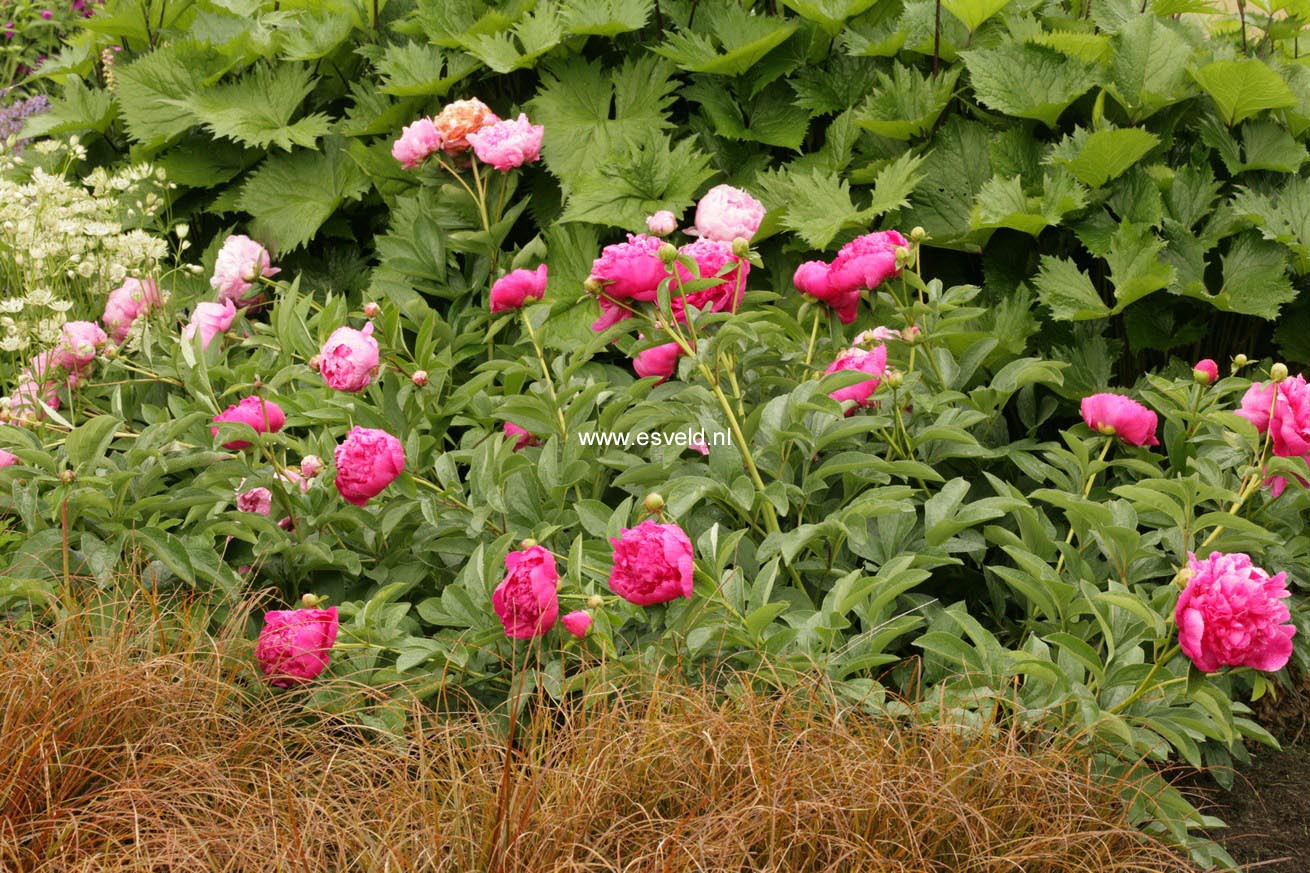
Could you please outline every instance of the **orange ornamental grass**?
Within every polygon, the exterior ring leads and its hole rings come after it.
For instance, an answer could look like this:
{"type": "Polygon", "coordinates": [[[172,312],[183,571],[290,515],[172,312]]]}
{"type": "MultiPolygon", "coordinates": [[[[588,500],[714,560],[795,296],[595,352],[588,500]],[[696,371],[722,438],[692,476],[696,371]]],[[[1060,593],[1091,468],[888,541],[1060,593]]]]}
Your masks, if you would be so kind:
{"type": "Polygon", "coordinates": [[[302,694],[269,692],[252,665],[244,613],[216,635],[198,632],[206,616],[118,602],[111,618],[87,610],[41,631],[0,629],[0,869],[7,871],[703,871],[1101,871],[1182,871],[1191,867],[1129,826],[1115,789],[1090,776],[1088,762],[1067,745],[995,728],[969,732],[923,721],[870,717],[832,703],[819,681],[785,690],[762,688],[757,677],[737,677],[719,691],[647,677],[644,689],[595,694],[560,705],[533,700],[507,744],[503,717],[475,712],[437,717],[416,707],[403,737],[371,737],[348,717],[304,712],[302,694]]]}

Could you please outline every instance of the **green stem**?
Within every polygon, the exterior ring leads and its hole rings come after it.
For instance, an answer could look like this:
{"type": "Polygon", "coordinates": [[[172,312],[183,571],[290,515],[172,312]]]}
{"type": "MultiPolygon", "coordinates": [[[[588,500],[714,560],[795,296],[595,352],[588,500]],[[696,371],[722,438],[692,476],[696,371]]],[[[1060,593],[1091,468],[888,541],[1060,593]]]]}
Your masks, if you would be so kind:
{"type": "Polygon", "coordinates": [[[520,307],[520,313],[544,377],[545,382],[555,410],[562,440],[567,440],[567,426],[564,415],[549,368],[529,317],[526,308],[520,307]]]}
{"type": "MultiPolygon", "coordinates": [[[[426,487],[438,495],[451,506],[465,511],[472,515],[474,511],[468,504],[451,495],[444,489],[434,483],[420,477],[411,474],[412,481],[426,487]]],[[[487,519],[484,523],[499,536],[505,533],[504,528],[487,519]]]]}
{"type": "MultiPolygon", "coordinates": [[[[1082,492],[1082,499],[1087,499],[1093,486],[1098,470],[1094,466],[1090,471],[1082,492]]],[[[1114,441],[1114,436],[1108,436],[1100,454],[1098,458],[1098,462],[1104,462],[1114,441]]],[[[1065,562],[1065,554],[1061,552],[1054,572],[1058,575],[1062,572],[1065,562]]],[[[1067,546],[1072,542],[1074,535],[1074,528],[1071,521],[1069,530],[1064,542],[1067,546]]]]}
{"type": "MultiPolygon", "coordinates": [[[[1162,657],[1158,658],[1147,675],[1133,692],[1124,700],[1109,710],[1110,714],[1117,714],[1140,699],[1147,693],[1168,683],[1162,683],[1156,686],[1151,685],[1152,681],[1162,667],[1180,652],[1181,648],[1179,644],[1175,644],[1162,657]]],[[[1173,679],[1168,682],[1174,682],[1179,680],[1173,679]]]]}

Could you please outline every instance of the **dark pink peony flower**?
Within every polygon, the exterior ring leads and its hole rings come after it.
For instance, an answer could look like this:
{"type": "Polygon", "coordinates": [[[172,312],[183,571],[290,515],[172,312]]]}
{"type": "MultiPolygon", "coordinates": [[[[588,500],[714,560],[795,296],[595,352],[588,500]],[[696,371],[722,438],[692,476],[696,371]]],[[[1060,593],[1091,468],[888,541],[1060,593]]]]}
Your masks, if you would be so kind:
{"type": "MultiPolygon", "coordinates": [[[[695,260],[701,279],[719,278],[721,282],[712,288],[687,294],[685,304],[677,283],[670,287],[670,302],[676,321],[686,323],[685,305],[690,305],[702,310],[735,312],[741,303],[750,269],[749,262],[735,255],[730,243],[704,239],[700,239],[679,249],[679,253],[695,260]],[[728,264],[736,265],[720,278],[718,272],[728,264]]],[[[677,277],[684,284],[699,278],[680,263],[675,263],[677,277]]]]}
{"type": "Polygon", "coordinates": [[[540,445],[540,440],[535,436],[526,430],[511,422],[505,421],[503,430],[506,437],[510,439],[515,439],[514,451],[518,451],[527,447],[540,445]]]}
{"type": "Polygon", "coordinates": [[[496,281],[491,290],[490,297],[490,312],[497,313],[520,308],[530,299],[541,299],[544,295],[548,279],[548,266],[543,263],[534,270],[517,269],[496,281]]]}
{"type": "Polygon", "coordinates": [[[507,554],[505,561],[507,572],[505,578],[494,590],[492,600],[493,608],[503,625],[507,636],[514,639],[527,639],[543,635],[553,627],[557,619],[559,610],[557,595],[558,573],[553,555],[540,545],[507,554]]]}
{"type": "Polygon", "coordinates": [[[584,610],[577,610],[564,615],[561,621],[566,630],[575,637],[584,638],[589,631],[593,623],[593,619],[590,613],[584,610]]]}
{"type": "Polygon", "coordinates": [[[792,278],[798,290],[824,302],[834,309],[843,324],[850,324],[856,320],[861,290],[875,288],[887,279],[899,274],[896,259],[898,250],[909,246],[908,240],[895,230],[866,233],[843,246],[831,264],[820,261],[810,261],[800,265],[792,278]]]}
{"type": "Polygon", "coordinates": [[[644,349],[633,360],[633,367],[638,376],[642,377],[659,376],[662,383],[673,375],[677,367],[677,360],[684,352],[677,342],[671,342],[644,349]]]}
{"type": "Polygon", "coordinates": [[[441,150],[444,140],[440,131],[430,118],[420,118],[404,128],[401,135],[392,146],[391,153],[394,158],[401,163],[404,169],[411,169],[420,165],[433,154],[441,150]]]}
{"type": "Polygon", "coordinates": [[[343,498],[352,504],[363,507],[368,500],[382,492],[405,468],[405,456],[400,441],[385,431],[355,426],[349,433],[343,442],[336,447],[334,454],[336,473],[335,485],[343,498]]]}
{"type": "Polygon", "coordinates": [[[237,507],[240,511],[260,514],[266,516],[271,514],[272,495],[269,489],[264,487],[257,487],[239,493],[237,499],[237,507]]]}
{"type": "Polygon", "coordinates": [[[603,283],[600,299],[603,315],[592,327],[593,331],[600,332],[629,316],[628,311],[606,299],[655,301],[659,284],[669,275],[667,267],[658,254],[663,243],[660,239],[643,234],[635,235],[629,234],[627,242],[606,246],[594,262],[589,279],[603,283]]]}
{"type": "Polygon", "coordinates": [[[857,371],[869,374],[872,378],[828,393],[831,398],[840,403],[851,400],[856,404],[846,411],[846,415],[852,415],[857,408],[872,406],[873,402],[870,398],[879,386],[886,370],[887,354],[886,346],[881,344],[869,351],[859,348],[851,348],[838,357],[825,371],[825,375],[841,371],[857,371]]]}
{"type": "Polygon", "coordinates": [[[697,234],[704,238],[729,242],[740,237],[749,241],[757,231],[765,215],[766,211],[762,204],[746,192],[728,185],[718,185],[706,193],[698,203],[694,223],[697,234]]]}
{"type": "Polygon", "coordinates": [[[1082,399],[1080,406],[1083,419],[1089,427],[1103,434],[1117,436],[1126,443],[1137,446],[1155,446],[1159,444],[1156,436],[1157,416],[1153,411],[1128,397],[1112,393],[1098,393],[1082,399]]]}
{"type": "Polygon", "coordinates": [[[619,538],[611,538],[614,565],[609,580],[610,589],[633,604],[644,606],[667,602],[676,598],[692,596],[694,563],[692,544],[684,531],[676,524],[661,524],[648,519],[636,527],[622,530],[619,538]]]}
{"type": "MultiPolygon", "coordinates": [[[[249,425],[258,433],[274,433],[280,431],[285,424],[285,415],[277,404],[256,396],[248,396],[212,418],[215,424],[227,422],[243,423],[249,425]]],[[[223,445],[223,449],[240,450],[249,447],[251,442],[243,440],[234,440],[223,445]]],[[[219,431],[218,427],[211,427],[211,435],[216,437],[219,431]]]]}
{"type": "Polygon", "coordinates": [[[839,290],[831,281],[831,266],[823,261],[816,260],[803,263],[798,267],[793,276],[793,283],[798,290],[825,303],[834,310],[843,324],[850,324],[854,322],[858,314],[860,296],[858,288],[839,290]]]}
{"type": "Polygon", "coordinates": [[[110,292],[102,319],[111,340],[115,345],[121,344],[127,337],[135,320],[160,305],[161,299],[158,287],[153,279],[140,280],[135,278],[128,278],[120,287],[110,292]]]}
{"type": "Polygon", "coordinates": [[[1290,596],[1285,584],[1286,573],[1269,576],[1265,570],[1255,566],[1246,554],[1213,552],[1205,561],[1198,561],[1194,554],[1189,554],[1189,569],[1192,575],[1176,606],[1175,615],[1182,650],[1202,672],[1213,673],[1225,666],[1247,666],[1266,672],[1278,671],[1288,662],[1293,648],[1291,639],[1295,632],[1287,605],[1283,601],[1290,596]]]}
{"type": "Polygon", "coordinates": [[[379,367],[380,359],[379,345],[373,337],[373,324],[369,321],[361,331],[344,326],[335,330],[324,344],[320,352],[319,370],[328,385],[338,391],[357,393],[367,387],[379,367]]]}
{"type": "Polygon", "coordinates": [[[0,450],[0,468],[2,468],[15,465],[20,463],[20,459],[16,455],[4,450],[0,450]]]}
{"type": "Polygon", "coordinates": [[[531,124],[526,114],[521,113],[516,120],[496,121],[468,134],[467,139],[472,146],[477,159],[502,171],[507,171],[539,159],[544,131],[544,127],[531,124]]]}
{"type": "Polygon", "coordinates": [[[1268,428],[1277,386],[1272,382],[1267,385],[1260,382],[1254,382],[1249,387],[1241,400],[1240,407],[1235,414],[1248,420],[1256,427],[1257,431],[1263,434],[1268,428]]]}
{"type": "Polygon", "coordinates": [[[264,674],[274,686],[285,688],[308,682],[319,676],[327,666],[339,629],[339,621],[336,606],[325,609],[277,610],[266,613],[255,654],[264,674]]]}

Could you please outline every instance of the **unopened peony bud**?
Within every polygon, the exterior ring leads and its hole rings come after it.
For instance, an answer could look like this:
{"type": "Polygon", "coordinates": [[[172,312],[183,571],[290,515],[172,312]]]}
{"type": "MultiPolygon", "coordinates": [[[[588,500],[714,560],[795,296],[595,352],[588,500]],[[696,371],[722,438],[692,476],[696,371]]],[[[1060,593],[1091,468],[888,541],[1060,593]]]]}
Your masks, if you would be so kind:
{"type": "Polygon", "coordinates": [[[316,354],[309,359],[308,364],[309,368],[316,371],[319,370],[321,361],[321,355],[316,354]]]}
{"type": "Polygon", "coordinates": [[[520,542],[520,549],[525,550],[538,546],[538,541],[531,538],[526,538],[520,542]]]}
{"type": "Polygon", "coordinates": [[[678,252],[676,247],[669,243],[663,243],[658,250],[658,256],[665,264],[670,264],[676,259],[678,252]]]}
{"type": "Polygon", "coordinates": [[[411,375],[411,380],[415,386],[421,387],[427,384],[428,380],[428,373],[424,370],[417,370],[411,375]]]}
{"type": "Polygon", "coordinates": [[[604,606],[604,600],[602,596],[597,594],[593,594],[587,598],[586,605],[589,609],[596,610],[601,610],[604,606]]]}
{"type": "Polygon", "coordinates": [[[315,609],[328,598],[309,593],[302,594],[301,605],[307,609],[315,609]]]}
{"type": "Polygon", "coordinates": [[[1212,384],[1218,378],[1218,365],[1213,359],[1203,359],[1195,364],[1193,370],[1193,378],[1196,383],[1205,386],[1212,384]]]}
{"type": "Polygon", "coordinates": [[[901,331],[901,337],[903,342],[910,345],[918,344],[922,337],[922,333],[919,327],[915,325],[910,325],[901,331]]]}
{"type": "Polygon", "coordinates": [[[593,277],[589,277],[583,284],[584,289],[590,294],[595,295],[600,293],[603,289],[604,285],[602,281],[593,277]]]}
{"type": "Polygon", "coordinates": [[[324,465],[323,460],[316,455],[307,455],[302,458],[300,468],[301,475],[307,478],[315,478],[322,472],[324,465]]]}
{"type": "Polygon", "coordinates": [[[749,255],[750,249],[749,241],[742,237],[735,237],[732,243],[732,249],[734,254],[738,257],[745,257],[749,255]]]}
{"type": "Polygon", "coordinates": [[[653,492],[645,497],[644,507],[648,513],[657,514],[661,512],[665,505],[663,497],[659,493],[653,492]]]}
{"type": "Polygon", "coordinates": [[[910,230],[910,240],[913,242],[918,243],[924,240],[927,236],[926,230],[921,226],[916,226],[910,230]]]}
{"type": "Polygon", "coordinates": [[[76,475],[74,471],[70,469],[65,469],[60,474],[59,478],[62,484],[69,485],[73,483],[76,479],[76,475]]]}
{"type": "Polygon", "coordinates": [[[646,219],[648,231],[655,236],[663,237],[672,233],[676,229],[677,219],[671,211],[659,210],[646,219]]]}
{"type": "Polygon", "coordinates": [[[375,301],[370,301],[363,306],[364,315],[369,318],[376,318],[380,313],[380,307],[375,301]]]}
{"type": "Polygon", "coordinates": [[[1279,362],[1272,365],[1270,369],[1270,376],[1273,382],[1281,382],[1287,379],[1289,375],[1288,367],[1283,363],[1279,362]]]}
{"type": "Polygon", "coordinates": [[[106,360],[111,360],[117,357],[117,350],[115,346],[110,345],[105,347],[101,354],[106,360]]]}
{"type": "Polygon", "coordinates": [[[890,370],[885,374],[884,379],[885,383],[891,388],[898,388],[904,383],[904,376],[900,371],[890,370]]]}
{"type": "Polygon", "coordinates": [[[1248,357],[1244,354],[1239,353],[1233,357],[1233,366],[1234,372],[1246,366],[1249,362],[1248,357]]]}

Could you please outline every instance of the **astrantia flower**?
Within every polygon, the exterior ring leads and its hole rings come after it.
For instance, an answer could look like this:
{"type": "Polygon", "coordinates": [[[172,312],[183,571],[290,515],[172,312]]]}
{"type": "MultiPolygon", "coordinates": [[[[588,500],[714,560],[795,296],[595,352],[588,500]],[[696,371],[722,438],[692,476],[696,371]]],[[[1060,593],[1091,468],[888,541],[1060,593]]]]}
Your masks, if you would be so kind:
{"type": "Polygon", "coordinates": [[[719,185],[707,192],[698,203],[694,222],[696,232],[703,238],[730,242],[739,237],[749,241],[755,234],[766,213],[762,204],[745,191],[728,185],[719,185]]]}
{"type": "Polygon", "coordinates": [[[443,143],[443,135],[430,118],[421,118],[403,128],[402,135],[394,143],[391,151],[392,157],[401,162],[403,169],[411,169],[420,165],[433,154],[441,150],[443,143]]]}
{"type": "Polygon", "coordinates": [[[370,383],[380,363],[379,345],[373,337],[373,325],[370,321],[361,331],[348,327],[340,327],[331,334],[321,349],[319,369],[328,385],[336,390],[354,393],[361,391],[370,383]]]}
{"type": "Polygon", "coordinates": [[[608,584],[614,593],[639,606],[646,606],[692,596],[694,563],[692,544],[684,531],[676,524],[661,524],[648,519],[634,528],[621,530],[620,537],[610,539],[613,550],[613,567],[608,584]]]}
{"type": "Polygon", "coordinates": [[[541,299],[544,295],[548,279],[548,266],[543,263],[534,270],[517,269],[496,281],[490,293],[490,312],[497,313],[522,307],[528,299],[541,299]]]}
{"type": "Polygon", "coordinates": [[[1293,648],[1291,639],[1295,632],[1285,600],[1290,596],[1285,584],[1286,574],[1281,572],[1272,577],[1264,570],[1254,565],[1248,555],[1213,552],[1205,561],[1199,561],[1189,553],[1190,578],[1177,603],[1175,614],[1181,649],[1202,672],[1211,673],[1225,666],[1247,666],[1266,672],[1279,670],[1288,662],[1293,648]]]}
{"type": "Polygon", "coordinates": [[[231,301],[237,306],[244,306],[255,301],[259,295],[259,289],[256,284],[261,276],[270,277],[279,273],[281,269],[272,267],[270,254],[262,245],[245,235],[232,235],[226,239],[216,258],[214,273],[210,281],[211,287],[217,291],[219,301],[231,301]]]}
{"type": "Polygon", "coordinates": [[[506,171],[539,159],[544,130],[543,126],[531,124],[524,113],[515,120],[496,121],[466,135],[478,159],[502,171],[506,171]]]}
{"type": "Polygon", "coordinates": [[[343,498],[354,505],[362,506],[385,489],[406,468],[403,448],[397,438],[379,429],[364,428],[356,426],[336,448],[334,454],[336,473],[335,485],[343,498]]]}
{"type": "Polygon", "coordinates": [[[553,627],[558,617],[559,608],[557,595],[558,575],[554,557],[549,551],[539,545],[507,554],[505,561],[507,572],[505,578],[494,590],[492,598],[493,609],[501,621],[507,636],[514,639],[528,639],[543,635],[553,627]]]}
{"type": "Polygon", "coordinates": [[[272,685],[285,688],[308,682],[320,675],[329,663],[331,651],[339,631],[339,620],[336,607],[322,609],[276,610],[265,614],[264,623],[254,652],[263,672],[272,685]]]}
{"type": "MultiPolygon", "coordinates": [[[[213,417],[213,423],[240,423],[249,425],[258,433],[277,433],[285,424],[285,414],[277,404],[257,396],[248,396],[213,417]]],[[[235,440],[222,444],[224,448],[235,451],[249,447],[251,443],[244,440],[235,440]]],[[[217,436],[220,428],[211,426],[211,436],[217,436]]]]}
{"type": "Polygon", "coordinates": [[[1103,434],[1116,436],[1128,444],[1139,446],[1155,446],[1159,444],[1156,434],[1158,420],[1155,413],[1141,404],[1125,396],[1112,393],[1098,393],[1082,399],[1080,406],[1083,419],[1089,427],[1103,434]]]}
{"type": "Polygon", "coordinates": [[[846,413],[849,417],[857,408],[870,406],[874,404],[870,398],[879,386],[886,371],[887,350],[885,345],[878,345],[871,352],[860,348],[851,348],[839,356],[825,371],[825,375],[841,371],[856,371],[869,374],[871,378],[829,393],[830,398],[840,403],[851,399],[856,403],[846,413]]]}
{"type": "Polygon", "coordinates": [[[468,135],[479,130],[485,126],[500,120],[481,100],[473,99],[455,101],[445,106],[439,114],[431,119],[433,123],[442,136],[443,140],[442,149],[446,154],[454,156],[467,152],[470,147],[468,135]]]}

